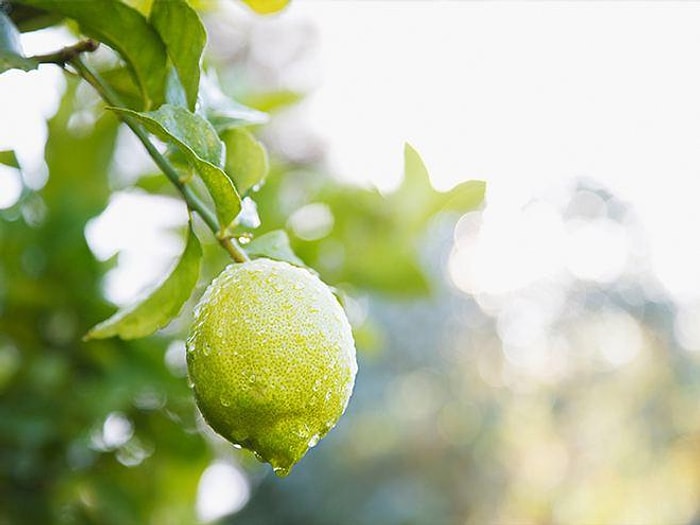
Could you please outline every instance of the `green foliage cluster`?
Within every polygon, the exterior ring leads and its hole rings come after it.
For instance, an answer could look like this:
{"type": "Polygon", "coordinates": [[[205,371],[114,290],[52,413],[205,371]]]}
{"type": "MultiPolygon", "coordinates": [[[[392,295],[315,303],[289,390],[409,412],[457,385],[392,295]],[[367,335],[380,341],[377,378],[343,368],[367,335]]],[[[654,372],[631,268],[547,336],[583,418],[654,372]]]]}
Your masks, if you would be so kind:
{"type": "MultiPolygon", "coordinates": [[[[236,260],[242,261],[248,258],[234,238],[241,230],[237,219],[242,207],[241,195],[248,195],[263,182],[268,170],[267,151],[246,128],[259,122],[254,110],[225,112],[219,87],[212,88],[218,97],[203,98],[195,112],[199,93],[206,33],[198,13],[185,1],[154,0],[150,6],[140,6],[145,12],[120,1],[106,0],[87,3],[79,1],[25,0],[16,4],[76,21],[82,33],[110,46],[124,64],[103,72],[88,66],[75,48],[62,50],[59,56],[26,58],[21,52],[18,29],[6,15],[1,19],[6,42],[1,50],[7,61],[2,70],[19,67],[20,61],[57,62],[68,65],[95,88],[116,115],[136,133],[157,164],[181,192],[191,211],[197,212],[236,260]],[[163,157],[151,139],[156,138],[168,146],[168,153],[163,157]],[[210,200],[215,208],[212,215],[203,200],[210,200]],[[197,181],[202,183],[205,191],[197,191],[197,181]],[[215,100],[214,108],[207,105],[208,100],[215,100]]],[[[354,235],[358,244],[345,248],[354,253],[372,251],[379,255],[373,259],[386,261],[387,265],[378,265],[369,257],[352,257],[338,280],[358,279],[373,287],[390,291],[423,292],[428,289],[416,263],[411,240],[420,226],[434,213],[442,209],[463,211],[477,206],[483,197],[483,183],[464,183],[447,194],[437,196],[430,186],[427,172],[415,150],[407,146],[405,156],[407,176],[400,190],[387,200],[376,193],[356,191],[354,195],[343,194],[339,197],[355,207],[353,218],[363,218],[365,224],[337,222],[337,228],[363,229],[365,235],[354,235]],[[389,226],[382,236],[374,230],[382,223],[389,226]]],[[[120,312],[88,333],[88,338],[119,336],[125,338],[143,337],[166,325],[179,311],[196,284],[201,253],[194,231],[190,228],[186,251],[170,276],[142,304],[120,312]]],[[[251,6],[262,12],[283,7],[284,2],[252,2],[251,6]]],[[[266,252],[267,243],[256,242],[253,247],[255,256],[277,257],[279,252],[266,252]]],[[[297,265],[302,261],[291,252],[285,257],[297,265]]],[[[286,243],[281,231],[274,234],[279,242],[286,243]]]]}
{"type": "MultiPolygon", "coordinates": [[[[405,151],[405,179],[398,191],[385,197],[376,191],[343,186],[313,170],[292,173],[284,162],[271,158],[256,134],[270,108],[297,100],[284,94],[267,94],[247,107],[227,97],[204,73],[206,32],[194,4],[183,0],[123,1],[25,0],[0,3],[0,73],[12,69],[30,70],[42,64],[56,64],[71,72],[58,114],[51,119],[46,154],[49,182],[38,191],[25,187],[17,204],[0,212],[0,445],[0,490],[6,503],[0,509],[0,522],[192,523],[195,491],[201,472],[217,453],[197,423],[192,396],[184,378],[168,369],[163,360],[167,348],[184,330],[174,319],[200,283],[206,283],[231,260],[265,257],[315,268],[326,282],[345,290],[362,289],[401,295],[424,293],[430,288],[420,264],[419,238],[433,215],[440,211],[464,212],[481,204],[484,184],[469,181],[444,194],[433,191],[420,156],[408,145],[405,151]],[[104,209],[112,191],[107,178],[120,124],[135,133],[163,174],[154,179],[147,173],[134,185],[149,192],[169,194],[158,180],[168,181],[188,206],[191,217],[184,251],[171,272],[142,301],[107,318],[112,308],[102,297],[100,282],[107,265],[96,262],[84,239],[85,224],[104,209]],[[96,57],[84,56],[91,46],[83,43],[40,56],[25,57],[19,42],[20,31],[34,30],[59,24],[108,46],[110,52],[96,57]],[[333,225],[320,237],[286,230],[292,214],[311,204],[324,206],[333,218],[333,225]],[[256,200],[262,224],[254,229],[239,220],[243,197],[256,200]],[[108,109],[87,107],[76,91],[81,78],[97,91],[108,109]],[[127,422],[128,432],[120,442],[105,441],[105,428],[113,421],[127,422]],[[88,130],[75,131],[68,122],[79,110],[96,112],[88,130]]],[[[284,8],[285,0],[245,1],[260,13],[284,8]]],[[[0,163],[21,169],[13,152],[0,152],[0,163]]],[[[355,327],[361,347],[363,326],[355,327]]]]}

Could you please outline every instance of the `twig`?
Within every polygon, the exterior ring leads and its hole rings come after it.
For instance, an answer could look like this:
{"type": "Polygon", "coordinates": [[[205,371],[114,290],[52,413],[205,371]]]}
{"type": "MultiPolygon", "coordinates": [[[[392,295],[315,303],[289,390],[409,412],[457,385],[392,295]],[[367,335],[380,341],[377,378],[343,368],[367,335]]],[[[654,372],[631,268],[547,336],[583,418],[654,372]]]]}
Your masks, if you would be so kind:
{"type": "Polygon", "coordinates": [[[28,58],[31,60],[41,63],[57,64],[63,66],[78,57],[82,53],[89,52],[93,52],[99,47],[99,43],[96,41],[91,39],[87,39],[52,53],[41,55],[36,55],[28,58]]]}
{"type": "MultiPolygon", "coordinates": [[[[156,164],[181,193],[189,209],[197,213],[214,234],[217,240],[236,262],[245,262],[250,259],[243,249],[238,245],[237,241],[229,236],[222,234],[217,218],[207,206],[193,191],[190,186],[183,183],[180,179],[180,175],[172,165],[158,150],[149,138],[147,133],[140,124],[128,115],[120,115],[121,118],[140,140],[149,154],[156,164]]],[[[116,107],[125,107],[116,93],[81,59],[80,54],[75,54],[69,62],[80,76],[96,90],[107,104],[116,107]]]]}

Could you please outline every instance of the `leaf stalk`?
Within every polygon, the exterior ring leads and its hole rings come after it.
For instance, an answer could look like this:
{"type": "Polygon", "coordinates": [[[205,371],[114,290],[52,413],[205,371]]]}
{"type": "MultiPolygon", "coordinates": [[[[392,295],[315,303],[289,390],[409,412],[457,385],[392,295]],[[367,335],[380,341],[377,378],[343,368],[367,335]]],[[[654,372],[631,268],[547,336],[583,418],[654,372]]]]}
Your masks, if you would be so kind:
{"type": "MultiPolygon", "coordinates": [[[[185,201],[189,209],[197,213],[212,232],[221,246],[229,253],[233,260],[240,263],[250,260],[248,256],[235,239],[228,234],[224,234],[226,228],[220,226],[215,215],[193,190],[190,186],[183,182],[180,174],[155,146],[142,126],[128,115],[120,114],[119,118],[131,129],[141,142],[155,163],[178,190],[185,201]]],[[[106,82],[87,64],[83,61],[79,53],[74,53],[70,58],[62,62],[52,62],[62,64],[70,64],[75,70],[77,74],[92,86],[106,103],[114,107],[125,108],[126,106],[106,82]]]]}

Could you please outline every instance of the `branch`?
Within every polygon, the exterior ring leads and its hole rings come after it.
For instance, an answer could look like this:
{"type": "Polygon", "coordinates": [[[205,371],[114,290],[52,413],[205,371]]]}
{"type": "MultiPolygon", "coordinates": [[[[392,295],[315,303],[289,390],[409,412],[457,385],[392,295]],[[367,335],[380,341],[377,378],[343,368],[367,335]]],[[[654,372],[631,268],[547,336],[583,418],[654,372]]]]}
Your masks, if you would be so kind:
{"type": "Polygon", "coordinates": [[[68,63],[79,57],[80,53],[93,52],[99,47],[99,43],[96,41],[91,39],[87,39],[52,53],[41,55],[36,55],[28,58],[40,63],[57,64],[63,66],[68,63]]]}
{"type": "MultiPolygon", "coordinates": [[[[212,212],[207,206],[194,192],[191,188],[180,180],[180,175],[168,160],[158,150],[149,138],[147,133],[141,125],[128,115],[120,115],[121,120],[132,130],[142,143],[149,154],[156,164],[179,191],[190,209],[197,213],[214,234],[220,244],[231,256],[235,262],[245,262],[250,259],[234,238],[219,235],[220,230],[216,216],[212,212]]],[[[81,58],[79,54],[75,54],[69,62],[80,76],[92,86],[107,104],[116,107],[125,107],[120,98],[81,58]]]]}

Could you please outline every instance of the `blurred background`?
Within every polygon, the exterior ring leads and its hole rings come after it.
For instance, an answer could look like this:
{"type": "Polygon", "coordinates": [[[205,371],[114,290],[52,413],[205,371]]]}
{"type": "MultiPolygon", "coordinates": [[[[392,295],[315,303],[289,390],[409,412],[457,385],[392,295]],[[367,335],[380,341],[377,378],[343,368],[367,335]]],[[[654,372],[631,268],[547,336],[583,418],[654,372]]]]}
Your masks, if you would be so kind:
{"type": "MultiPolygon", "coordinates": [[[[183,339],[191,318],[191,303],[174,323],[154,336],[131,342],[112,340],[81,343],[82,334],[163,274],[181,250],[186,211],[135,141],[100,105],[90,90],[49,67],[30,73],[10,72],[0,76],[0,150],[16,149],[20,167],[0,166],[0,524],[22,523],[459,524],[700,523],[700,244],[692,241],[700,210],[696,203],[700,136],[700,6],[688,3],[619,3],[295,2],[282,15],[260,19],[230,0],[208,13],[210,70],[235,99],[272,116],[255,131],[271,151],[272,173],[246,210],[247,224],[257,234],[280,227],[288,229],[297,253],[343,293],[357,341],[360,369],[353,399],[337,427],[284,479],[208,431],[198,416],[186,380],[183,339]],[[462,216],[450,206],[450,188],[471,178],[488,181],[485,205],[462,216]],[[402,181],[403,142],[408,141],[422,154],[434,188],[402,181]]],[[[73,41],[66,30],[28,34],[23,44],[31,54],[73,41]]],[[[225,253],[209,244],[199,290],[226,264],[225,253]]]]}

